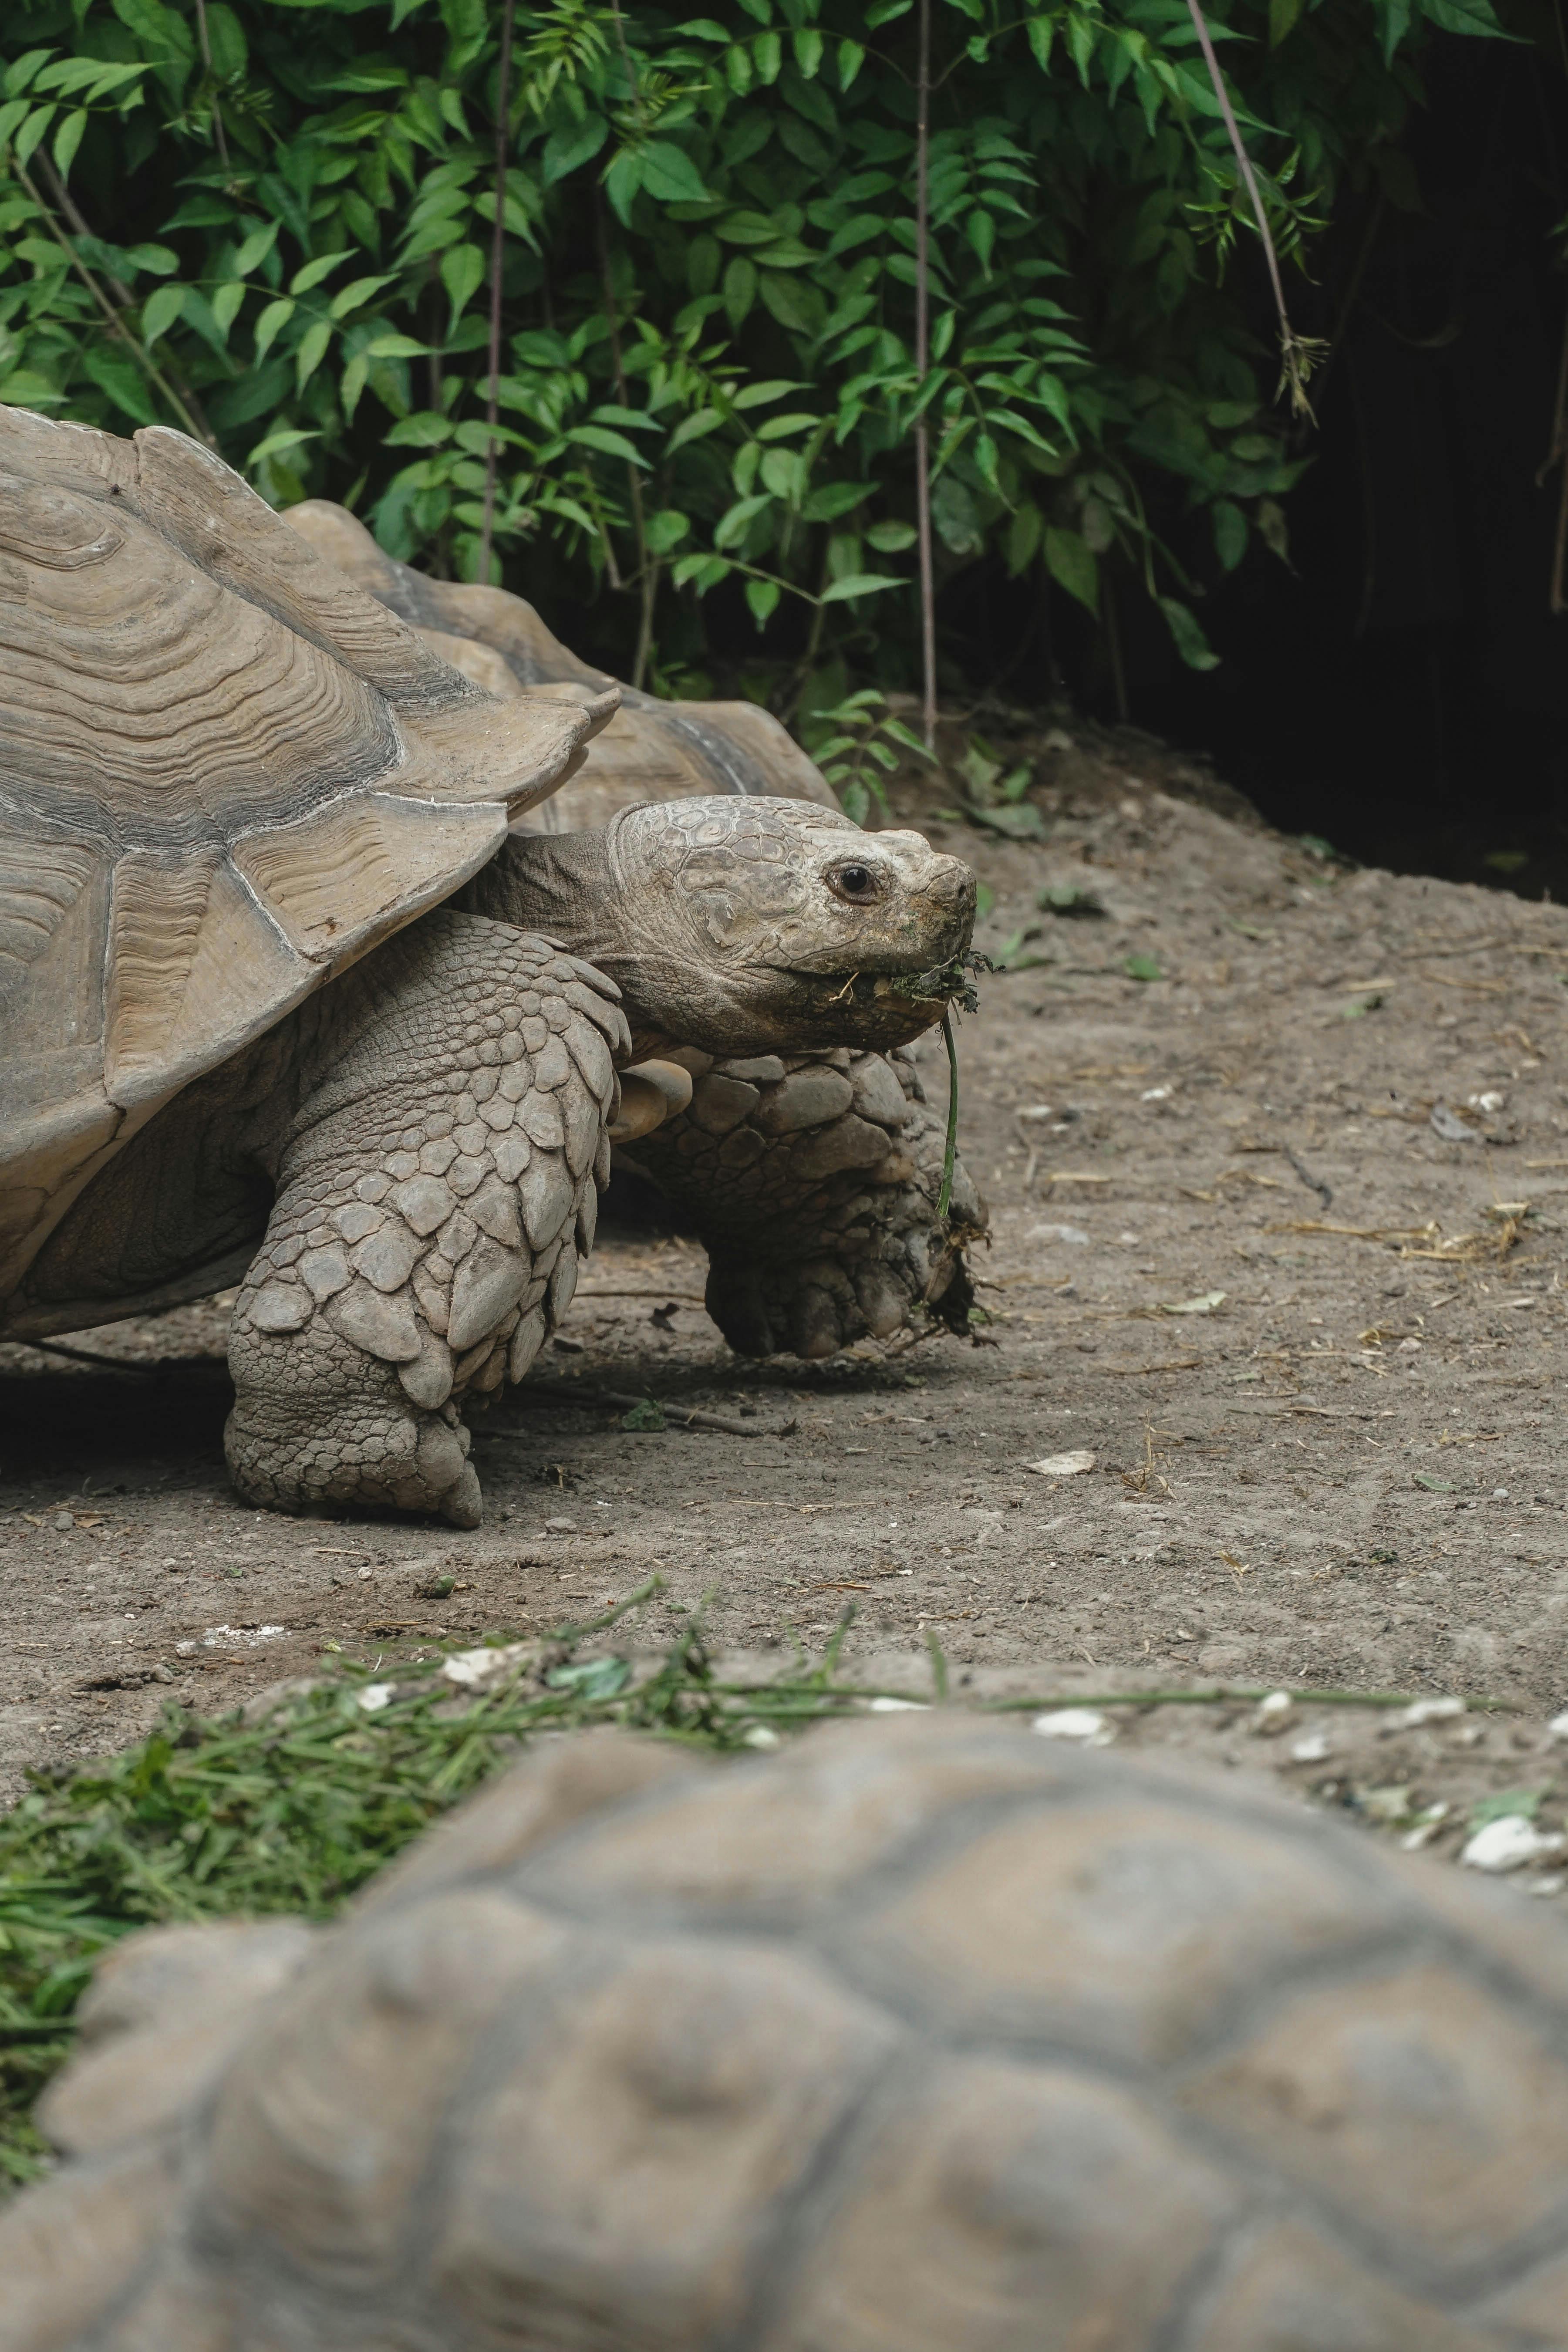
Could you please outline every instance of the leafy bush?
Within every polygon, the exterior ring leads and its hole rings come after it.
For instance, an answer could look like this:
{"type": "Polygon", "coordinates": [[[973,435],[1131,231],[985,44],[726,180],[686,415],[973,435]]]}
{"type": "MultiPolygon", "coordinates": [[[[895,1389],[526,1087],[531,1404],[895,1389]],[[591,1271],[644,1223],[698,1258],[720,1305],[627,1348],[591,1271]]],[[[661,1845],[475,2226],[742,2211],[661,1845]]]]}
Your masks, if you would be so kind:
{"type": "MultiPolygon", "coordinates": [[[[1191,598],[1258,541],[1285,552],[1283,499],[1303,465],[1272,404],[1275,367],[1225,266],[1257,233],[1188,0],[740,0],[721,20],[579,0],[13,0],[0,23],[0,399],[112,426],[171,421],[210,439],[278,505],[320,492],[353,505],[393,553],[465,579],[489,572],[531,591],[612,666],[674,691],[700,688],[712,645],[754,643],[786,698],[826,656],[898,685],[917,667],[915,428],[925,423],[940,572],[992,558],[1099,613],[1108,561],[1155,597],[1187,662],[1212,661],[1191,598]],[[917,66],[921,15],[931,16],[929,367],[918,369],[917,66]],[[492,247],[499,246],[497,366],[490,372],[492,247]]],[[[1304,249],[1346,182],[1377,172],[1397,203],[1409,176],[1394,142],[1418,91],[1412,52],[1425,27],[1495,32],[1488,0],[1214,0],[1207,16],[1279,253],[1304,249]]]]}

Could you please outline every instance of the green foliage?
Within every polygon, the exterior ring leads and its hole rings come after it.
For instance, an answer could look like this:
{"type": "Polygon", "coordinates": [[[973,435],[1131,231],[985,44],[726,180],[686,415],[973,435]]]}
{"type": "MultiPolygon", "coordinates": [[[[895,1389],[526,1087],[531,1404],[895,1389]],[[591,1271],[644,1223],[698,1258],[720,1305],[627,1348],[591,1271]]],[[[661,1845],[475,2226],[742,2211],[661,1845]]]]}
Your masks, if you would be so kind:
{"type": "MultiPolygon", "coordinates": [[[[915,646],[913,425],[927,421],[941,574],[993,557],[1098,614],[1106,565],[1142,581],[1186,662],[1212,662],[1193,599],[1259,541],[1284,554],[1281,499],[1301,471],[1226,264],[1257,232],[1184,0],[935,0],[930,168],[931,367],[915,369],[915,0],[750,0],[716,20],[582,0],[519,6],[510,88],[495,428],[486,424],[500,0],[13,0],[0,23],[0,398],[117,428],[169,421],[209,437],[279,506],[318,492],[354,505],[392,553],[469,579],[481,564],[489,451],[496,450],[491,573],[574,603],[605,657],[676,688],[706,655],[705,597],[762,634],[763,677],[793,690],[826,652],[900,683],[915,646]]],[[[1208,14],[1280,255],[1300,255],[1344,181],[1395,165],[1422,26],[1493,34],[1489,0],[1215,0],[1208,14]]]]}

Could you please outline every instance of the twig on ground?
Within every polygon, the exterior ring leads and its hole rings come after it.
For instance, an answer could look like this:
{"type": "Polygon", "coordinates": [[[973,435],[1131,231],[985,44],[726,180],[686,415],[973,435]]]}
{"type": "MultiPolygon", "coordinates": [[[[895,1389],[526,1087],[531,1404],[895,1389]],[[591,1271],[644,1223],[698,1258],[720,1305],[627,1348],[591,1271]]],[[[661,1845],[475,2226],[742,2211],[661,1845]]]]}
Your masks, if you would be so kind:
{"type": "Polygon", "coordinates": [[[1303,1184],[1318,1195],[1325,1212],[1332,1205],[1332,1192],[1327,1183],[1311,1176],[1293,1150],[1287,1146],[1282,1148],[1284,1155],[1303,1184]]]}
{"type": "MultiPolygon", "coordinates": [[[[798,1424],[794,1418],[781,1424],[737,1420],[695,1409],[688,1410],[665,1400],[627,1392],[529,1381],[520,1393],[523,1403],[533,1401],[556,1404],[602,1406],[628,1411],[654,1402],[672,1424],[745,1436],[783,1436],[795,1433],[798,1424]]],[[[476,1432],[477,1437],[520,1442],[530,1433],[495,1428],[476,1432]]]]}

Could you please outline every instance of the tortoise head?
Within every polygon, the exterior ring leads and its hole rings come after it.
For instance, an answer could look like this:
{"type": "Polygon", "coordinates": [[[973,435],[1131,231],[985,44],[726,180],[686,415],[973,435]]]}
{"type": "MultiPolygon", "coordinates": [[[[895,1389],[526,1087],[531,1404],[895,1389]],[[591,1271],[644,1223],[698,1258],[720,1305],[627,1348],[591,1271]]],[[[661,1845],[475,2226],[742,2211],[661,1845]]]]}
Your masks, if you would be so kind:
{"type": "Polygon", "coordinates": [[[838,813],[796,799],[737,796],[686,799],[622,810],[601,835],[515,837],[507,853],[509,913],[554,935],[617,981],[636,1034],[675,1038],[716,1054],[889,1047],[909,1041],[936,1022],[952,988],[945,973],[968,950],[975,912],[975,882],[968,868],[911,832],[865,833],[838,813]]]}

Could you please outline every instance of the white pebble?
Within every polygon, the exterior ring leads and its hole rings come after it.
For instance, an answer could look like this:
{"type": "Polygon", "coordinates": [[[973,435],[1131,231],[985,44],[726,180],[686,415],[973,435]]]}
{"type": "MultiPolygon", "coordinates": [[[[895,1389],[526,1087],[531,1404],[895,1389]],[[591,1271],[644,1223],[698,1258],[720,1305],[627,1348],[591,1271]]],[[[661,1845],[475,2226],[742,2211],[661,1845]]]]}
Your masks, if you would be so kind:
{"type": "Polygon", "coordinates": [[[764,1751],[777,1749],[781,1744],[780,1735],[770,1727],[763,1725],[753,1725],[743,1733],[742,1743],[750,1748],[764,1751]]]}
{"type": "Polygon", "coordinates": [[[460,1686],[473,1687],[491,1678],[529,1653],[533,1645],[521,1642],[495,1647],[485,1646],[454,1654],[446,1660],[441,1669],[443,1677],[460,1686]]]}
{"type": "Polygon", "coordinates": [[[1030,1727],[1033,1732],[1044,1738],[1077,1740],[1097,1745],[1109,1744],[1116,1736],[1101,1713],[1092,1708],[1065,1708],[1044,1713],[1034,1718],[1030,1727]]]}
{"type": "Polygon", "coordinates": [[[359,1693],[357,1703],[360,1709],[368,1714],[378,1713],[387,1706],[393,1697],[395,1686],[390,1683],[366,1685],[359,1693]]]}
{"type": "Polygon", "coordinates": [[[1416,1728],[1435,1721],[1446,1720],[1463,1715],[1466,1710],[1466,1703],[1462,1697],[1445,1696],[1414,1703],[1393,1717],[1393,1727],[1402,1729],[1416,1728]]]}
{"type": "Polygon", "coordinates": [[[1326,1760],[1331,1752],[1331,1743],[1325,1734],[1318,1732],[1307,1736],[1294,1742],[1290,1749],[1291,1759],[1298,1764],[1315,1764],[1326,1760]]]}
{"type": "Polygon", "coordinates": [[[1506,1873],[1547,1854],[1561,1852],[1568,1841],[1563,1834],[1539,1832],[1524,1815],[1507,1815],[1488,1822],[1470,1838],[1459,1856],[1463,1864],[1491,1873],[1506,1873]]]}
{"type": "Polygon", "coordinates": [[[1553,1739],[1568,1741],[1568,1709],[1551,1719],[1547,1727],[1548,1732],[1553,1739]]]}
{"type": "Polygon", "coordinates": [[[886,1714],[907,1711],[929,1711],[930,1703],[913,1701],[888,1695],[879,1695],[868,1700],[868,1712],[886,1714]]]}
{"type": "Polygon", "coordinates": [[[1035,1474],[1048,1477],[1067,1477],[1089,1472],[1094,1468],[1096,1457],[1093,1453],[1086,1449],[1076,1449],[1025,1465],[1026,1468],[1035,1474]]]}

